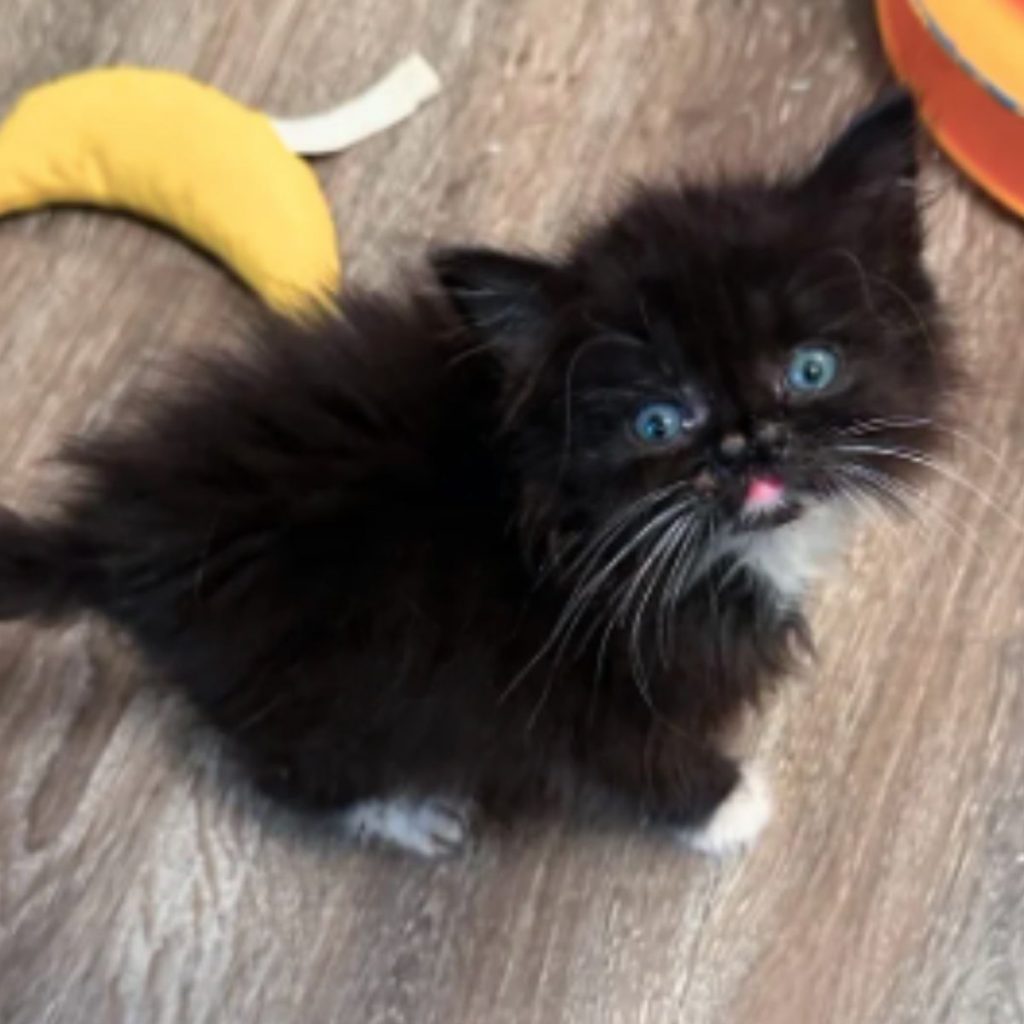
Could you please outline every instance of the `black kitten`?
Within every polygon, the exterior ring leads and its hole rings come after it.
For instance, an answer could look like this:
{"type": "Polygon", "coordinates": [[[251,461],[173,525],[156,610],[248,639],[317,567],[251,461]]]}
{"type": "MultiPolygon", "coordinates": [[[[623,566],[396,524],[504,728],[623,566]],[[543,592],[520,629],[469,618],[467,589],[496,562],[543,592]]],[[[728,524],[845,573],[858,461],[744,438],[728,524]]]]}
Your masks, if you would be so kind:
{"type": "Polygon", "coordinates": [[[804,631],[800,597],[861,498],[899,501],[907,488],[899,473],[929,456],[952,377],[932,290],[920,260],[912,104],[898,96],[856,120],[807,175],[778,183],[647,189],[555,263],[479,251],[445,251],[434,258],[444,295],[425,290],[404,300],[347,294],[343,316],[307,329],[269,322],[243,358],[214,357],[182,391],[140,407],[138,421],[69,448],[80,483],[49,521],[29,522],[5,510],[0,521],[0,616],[52,618],[92,610],[117,623],[236,747],[262,788],[296,805],[340,814],[349,829],[434,854],[460,842],[471,805],[504,815],[552,796],[598,794],[715,852],[751,840],[768,816],[764,787],[716,747],[715,737],[745,702],[755,701],[785,670],[804,631]]]}

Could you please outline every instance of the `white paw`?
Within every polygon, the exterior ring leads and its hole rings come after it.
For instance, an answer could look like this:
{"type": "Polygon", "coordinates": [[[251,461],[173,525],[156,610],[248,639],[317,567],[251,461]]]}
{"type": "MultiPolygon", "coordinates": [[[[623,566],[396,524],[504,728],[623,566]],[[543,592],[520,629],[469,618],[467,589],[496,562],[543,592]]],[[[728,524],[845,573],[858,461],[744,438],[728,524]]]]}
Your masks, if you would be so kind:
{"type": "Polygon", "coordinates": [[[470,806],[467,802],[439,797],[423,798],[396,797],[387,799],[373,799],[356,804],[344,812],[342,818],[343,827],[348,834],[365,841],[380,841],[424,857],[435,858],[453,854],[464,845],[470,834],[470,806]]]}
{"type": "Polygon", "coordinates": [[[719,805],[708,820],[699,827],[683,830],[680,835],[684,842],[693,849],[706,855],[720,857],[742,851],[754,842],[767,824],[772,814],[772,803],[769,788],[763,776],[755,768],[743,768],[739,782],[723,803],[719,805]]]}

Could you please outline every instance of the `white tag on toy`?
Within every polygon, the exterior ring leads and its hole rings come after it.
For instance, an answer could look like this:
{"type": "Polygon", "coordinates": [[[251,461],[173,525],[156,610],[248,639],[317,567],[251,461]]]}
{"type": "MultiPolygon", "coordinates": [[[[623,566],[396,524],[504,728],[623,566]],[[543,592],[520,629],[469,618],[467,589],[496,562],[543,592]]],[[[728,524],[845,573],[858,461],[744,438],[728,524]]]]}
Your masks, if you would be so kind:
{"type": "Polygon", "coordinates": [[[306,156],[324,155],[341,151],[404,120],[440,91],[440,79],[429,63],[420,54],[414,54],[398,64],[386,75],[363,93],[332,109],[320,113],[294,118],[269,118],[285,146],[294,153],[306,156]]]}

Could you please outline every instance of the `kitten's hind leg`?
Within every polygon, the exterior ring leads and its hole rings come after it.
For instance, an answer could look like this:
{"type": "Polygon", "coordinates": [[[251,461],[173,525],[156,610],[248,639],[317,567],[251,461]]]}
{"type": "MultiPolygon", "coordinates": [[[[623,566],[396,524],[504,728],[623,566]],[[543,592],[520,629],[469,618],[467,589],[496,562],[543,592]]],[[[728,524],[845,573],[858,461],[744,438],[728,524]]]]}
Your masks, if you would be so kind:
{"type": "Polygon", "coordinates": [[[346,834],[363,841],[384,843],[427,858],[436,858],[453,855],[465,845],[471,834],[472,805],[469,801],[445,797],[397,796],[369,799],[354,804],[341,813],[341,825],[346,834]]]}

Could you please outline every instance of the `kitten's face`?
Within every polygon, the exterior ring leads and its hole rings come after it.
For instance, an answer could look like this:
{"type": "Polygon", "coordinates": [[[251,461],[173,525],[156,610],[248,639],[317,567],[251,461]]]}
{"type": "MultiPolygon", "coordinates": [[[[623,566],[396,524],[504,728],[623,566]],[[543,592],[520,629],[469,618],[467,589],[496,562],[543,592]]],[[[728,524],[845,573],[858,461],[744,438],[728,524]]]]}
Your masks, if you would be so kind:
{"type": "Polygon", "coordinates": [[[644,192],[612,221],[584,238],[564,264],[551,265],[480,252],[442,255],[440,273],[473,325],[500,351],[507,383],[508,425],[523,475],[523,515],[550,552],[567,545],[594,549],[618,522],[621,536],[604,551],[609,558],[637,535],[631,566],[656,542],[698,564],[700,552],[798,520],[816,506],[853,496],[900,501],[907,485],[901,478],[928,456],[950,380],[932,291],[922,267],[914,179],[913,112],[907,100],[897,100],[856,121],[806,177],[780,186],[751,185],[644,192]]]}

